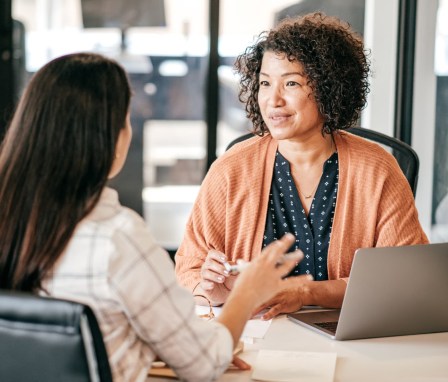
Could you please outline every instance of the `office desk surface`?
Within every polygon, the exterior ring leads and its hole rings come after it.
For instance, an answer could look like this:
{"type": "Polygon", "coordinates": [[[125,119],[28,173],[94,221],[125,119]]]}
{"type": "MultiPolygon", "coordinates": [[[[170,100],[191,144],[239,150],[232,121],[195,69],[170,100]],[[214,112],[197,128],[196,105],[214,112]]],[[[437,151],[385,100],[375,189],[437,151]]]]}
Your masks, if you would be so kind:
{"type": "MultiPolygon", "coordinates": [[[[448,333],[441,333],[369,339],[348,341],[335,341],[292,322],[284,316],[280,316],[273,321],[264,339],[252,344],[246,344],[241,357],[249,363],[254,366],[258,350],[263,349],[314,352],[336,352],[337,358],[334,382],[448,382],[448,333]]],[[[231,371],[226,372],[218,381],[235,382],[251,381],[252,371],[231,371]]],[[[164,381],[164,379],[150,379],[150,381],[164,381]]]]}

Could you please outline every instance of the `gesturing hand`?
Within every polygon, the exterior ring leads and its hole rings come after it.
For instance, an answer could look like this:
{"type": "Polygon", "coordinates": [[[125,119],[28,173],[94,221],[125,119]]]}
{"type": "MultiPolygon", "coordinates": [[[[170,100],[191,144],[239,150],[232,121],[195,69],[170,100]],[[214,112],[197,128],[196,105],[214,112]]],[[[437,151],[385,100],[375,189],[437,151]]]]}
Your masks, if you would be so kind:
{"type": "Polygon", "coordinates": [[[264,301],[269,301],[280,292],[294,286],[295,282],[292,278],[283,279],[291,270],[303,257],[303,253],[300,251],[293,252],[285,256],[286,251],[287,251],[296,238],[291,234],[286,234],[280,239],[272,243],[265,247],[260,255],[255,259],[244,269],[236,280],[234,288],[238,288],[238,293],[251,294],[255,304],[254,308],[263,304],[264,307],[264,301]]]}

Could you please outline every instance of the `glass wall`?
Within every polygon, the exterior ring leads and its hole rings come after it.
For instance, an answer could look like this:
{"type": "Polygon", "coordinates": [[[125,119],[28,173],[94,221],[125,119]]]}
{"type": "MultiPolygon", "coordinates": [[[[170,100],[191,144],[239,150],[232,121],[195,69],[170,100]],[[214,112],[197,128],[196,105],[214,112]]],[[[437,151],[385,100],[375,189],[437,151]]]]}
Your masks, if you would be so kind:
{"type": "Polygon", "coordinates": [[[119,191],[121,202],[135,210],[146,218],[158,242],[170,250],[176,248],[181,238],[187,217],[205,171],[205,143],[206,136],[204,90],[208,50],[208,0],[198,0],[188,2],[176,0],[13,0],[13,16],[16,28],[25,48],[22,82],[24,86],[32,74],[48,61],[60,55],[80,51],[93,51],[112,57],[121,63],[127,71],[133,88],[131,109],[133,132],[133,140],[125,167],[116,179],[112,180],[110,185],[119,191]]]}

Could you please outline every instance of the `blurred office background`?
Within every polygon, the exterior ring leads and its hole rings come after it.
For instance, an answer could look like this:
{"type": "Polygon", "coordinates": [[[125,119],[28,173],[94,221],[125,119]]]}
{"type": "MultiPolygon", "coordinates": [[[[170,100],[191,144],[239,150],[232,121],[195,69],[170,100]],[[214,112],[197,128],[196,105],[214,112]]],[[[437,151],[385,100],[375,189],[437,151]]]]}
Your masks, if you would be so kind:
{"type": "Polygon", "coordinates": [[[346,19],[365,39],[366,47],[370,49],[373,73],[368,105],[361,118],[360,125],[392,135],[412,145],[420,157],[420,174],[416,199],[421,221],[432,241],[448,241],[448,97],[448,0],[243,0],[0,0],[0,134],[4,133],[11,112],[26,83],[35,71],[54,57],[77,51],[94,51],[110,56],[121,62],[128,72],[134,91],[131,108],[134,137],[125,170],[110,184],[119,190],[122,203],[134,209],[146,219],[159,243],[173,253],[181,240],[186,221],[201,182],[211,163],[220,155],[231,140],[247,132],[249,126],[242,106],[237,99],[238,82],[232,70],[234,59],[264,30],[268,29],[284,17],[317,10],[346,19]]]}

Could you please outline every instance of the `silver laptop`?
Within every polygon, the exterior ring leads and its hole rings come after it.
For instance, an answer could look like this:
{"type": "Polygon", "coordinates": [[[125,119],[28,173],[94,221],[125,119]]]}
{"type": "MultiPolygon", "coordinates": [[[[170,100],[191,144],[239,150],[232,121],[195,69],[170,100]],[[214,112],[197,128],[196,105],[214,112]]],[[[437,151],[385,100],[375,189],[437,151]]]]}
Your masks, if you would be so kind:
{"type": "Polygon", "coordinates": [[[308,311],[304,310],[286,315],[289,319],[337,340],[347,340],[440,332],[448,331],[448,243],[422,245],[358,249],[355,254],[343,304],[340,310],[308,311]]]}

